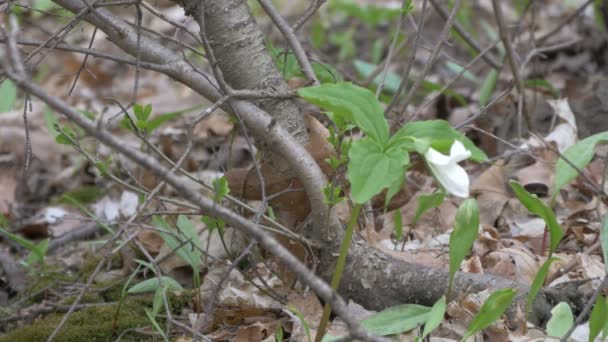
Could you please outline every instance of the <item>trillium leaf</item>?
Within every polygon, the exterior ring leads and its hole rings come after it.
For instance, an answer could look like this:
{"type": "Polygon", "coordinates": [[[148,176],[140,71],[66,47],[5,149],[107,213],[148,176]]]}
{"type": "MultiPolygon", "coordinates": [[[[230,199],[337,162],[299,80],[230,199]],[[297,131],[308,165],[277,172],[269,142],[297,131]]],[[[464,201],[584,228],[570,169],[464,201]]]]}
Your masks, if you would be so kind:
{"type": "Polygon", "coordinates": [[[577,168],[574,168],[562,158],[559,159],[556,164],[556,168],[554,196],[559,192],[559,190],[577,177],[580,170],[584,169],[590,162],[594,155],[595,146],[599,143],[608,141],[608,132],[604,132],[589,137],[580,141],[563,152],[563,157],[577,168]]]}
{"type": "Polygon", "coordinates": [[[431,308],[413,304],[404,304],[389,308],[362,321],[361,324],[368,332],[383,336],[396,334],[408,331],[416,328],[419,324],[424,323],[427,319],[431,308]]]}
{"type": "Polygon", "coordinates": [[[6,79],[0,85],[0,113],[9,112],[14,108],[17,97],[17,88],[15,84],[10,80],[6,79]]]}
{"type": "Polygon", "coordinates": [[[130,288],[127,292],[133,294],[143,293],[150,292],[154,291],[163,286],[171,290],[183,290],[182,286],[178,282],[172,278],[166,276],[162,276],[160,280],[156,277],[145,280],[137,284],[130,288]]]}
{"type": "Polygon", "coordinates": [[[574,323],[574,319],[573,314],[569,305],[564,302],[559,302],[551,311],[552,315],[550,319],[547,323],[547,335],[554,337],[561,337],[565,335],[574,323]]]}
{"type": "Polygon", "coordinates": [[[449,277],[449,284],[448,288],[450,288],[455,274],[458,270],[462,262],[470,251],[477,236],[479,228],[479,209],[476,200],[472,199],[467,199],[461,204],[456,213],[455,224],[454,229],[450,236],[449,243],[449,254],[450,258],[449,277]]]}
{"type": "Polygon", "coordinates": [[[346,82],[323,84],[319,86],[302,88],[298,89],[298,94],[307,101],[333,113],[349,122],[353,123],[366,133],[370,137],[384,145],[388,141],[389,135],[388,123],[384,117],[384,113],[383,109],[373,93],[367,89],[346,82]]]}
{"type": "Polygon", "coordinates": [[[595,339],[603,330],[608,328],[608,299],[604,296],[600,295],[595,302],[594,307],[591,313],[589,321],[589,342],[595,341],[595,339]]]}
{"type": "Polygon", "coordinates": [[[507,288],[505,289],[497,290],[485,301],[477,315],[473,319],[469,325],[467,331],[461,341],[464,341],[473,335],[489,326],[501,317],[501,316],[506,310],[512,301],[517,291],[517,289],[507,288]]]}
{"type": "Polygon", "coordinates": [[[410,161],[407,152],[397,148],[390,148],[385,150],[375,141],[368,136],[353,143],[349,151],[349,161],[347,171],[347,176],[351,184],[351,192],[355,202],[361,204],[366,202],[386,188],[396,183],[405,171],[405,166],[410,161]]]}
{"type": "Polygon", "coordinates": [[[446,194],[440,191],[427,195],[421,195],[418,199],[418,206],[412,224],[415,225],[420,217],[424,214],[427,210],[437,208],[442,204],[446,194]]]}
{"type": "Polygon", "coordinates": [[[558,223],[552,209],[550,208],[541,200],[535,195],[531,194],[523,188],[523,186],[517,182],[512,180],[509,183],[515,194],[521,203],[532,213],[542,218],[545,222],[549,230],[550,236],[550,254],[553,253],[564,235],[564,233],[558,223]]]}
{"type": "Polygon", "coordinates": [[[554,257],[550,257],[552,258],[547,259],[539,269],[533,281],[529,291],[528,290],[528,295],[526,305],[526,314],[528,313],[533,301],[543,285],[546,278],[548,274],[550,265],[554,262],[561,259],[554,257]]]}
{"type": "Polygon", "coordinates": [[[434,305],[429,313],[425,325],[423,333],[422,338],[423,339],[439,326],[439,324],[443,321],[446,308],[446,298],[444,294],[434,305]]]}
{"type": "Polygon", "coordinates": [[[421,121],[408,123],[395,134],[391,140],[397,140],[406,139],[410,137],[421,139],[428,139],[431,146],[440,152],[444,153],[448,152],[454,140],[460,141],[472,154],[471,159],[478,162],[487,160],[487,157],[483,151],[476,147],[474,143],[468,139],[465,135],[455,129],[445,120],[429,120],[425,121],[421,121]]]}

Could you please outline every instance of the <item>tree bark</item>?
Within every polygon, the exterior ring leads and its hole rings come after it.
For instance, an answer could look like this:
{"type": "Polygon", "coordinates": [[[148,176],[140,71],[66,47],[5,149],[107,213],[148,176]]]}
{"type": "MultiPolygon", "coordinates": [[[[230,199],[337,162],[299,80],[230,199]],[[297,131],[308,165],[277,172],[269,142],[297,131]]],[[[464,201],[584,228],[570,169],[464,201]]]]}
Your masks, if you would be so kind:
{"type": "MultiPolygon", "coordinates": [[[[180,0],[186,14],[192,16],[200,24],[204,23],[203,31],[210,44],[224,79],[234,89],[256,89],[280,93],[288,92],[289,88],[268,50],[265,43],[264,36],[250,11],[246,0],[180,0]]],[[[307,140],[305,121],[294,101],[290,100],[281,100],[265,99],[255,103],[261,108],[273,116],[281,126],[285,128],[300,144],[305,144],[307,140]]]]}

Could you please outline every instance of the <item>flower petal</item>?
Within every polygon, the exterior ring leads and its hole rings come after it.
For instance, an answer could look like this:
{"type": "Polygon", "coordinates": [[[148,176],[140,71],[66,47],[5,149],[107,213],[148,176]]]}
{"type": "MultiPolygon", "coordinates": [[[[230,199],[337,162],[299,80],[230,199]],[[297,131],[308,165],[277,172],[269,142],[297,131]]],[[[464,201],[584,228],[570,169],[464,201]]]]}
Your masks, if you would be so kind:
{"type": "Polygon", "coordinates": [[[437,180],[445,190],[449,193],[459,197],[469,197],[469,178],[464,168],[457,164],[458,162],[466,159],[471,156],[471,152],[465,148],[463,144],[459,141],[455,140],[450,149],[450,156],[447,156],[431,148],[428,149],[425,156],[429,168],[437,180]]]}
{"type": "Polygon", "coordinates": [[[451,161],[451,160],[450,156],[447,156],[439,152],[432,148],[428,148],[427,152],[425,154],[425,159],[430,163],[437,165],[448,165],[451,161]]]}
{"type": "Polygon", "coordinates": [[[450,150],[450,156],[451,160],[457,163],[461,161],[465,160],[471,157],[472,154],[471,151],[467,150],[464,145],[460,141],[456,140],[454,140],[450,150]]]}

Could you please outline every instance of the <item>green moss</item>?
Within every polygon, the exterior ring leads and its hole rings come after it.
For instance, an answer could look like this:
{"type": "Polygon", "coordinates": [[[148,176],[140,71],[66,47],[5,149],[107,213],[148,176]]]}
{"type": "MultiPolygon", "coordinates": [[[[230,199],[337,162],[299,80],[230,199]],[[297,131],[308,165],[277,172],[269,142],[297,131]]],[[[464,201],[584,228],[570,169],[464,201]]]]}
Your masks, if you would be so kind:
{"type": "MultiPolygon", "coordinates": [[[[57,336],[55,340],[68,342],[75,341],[114,341],[119,334],[125,330],[140,327],[151,326],[144,309],[150,306],[151,296],[129,297],[122,306],[119,315],[116,332],[113,328],[113,322],[116,309],[116,305],[112,305],[89,308],[74,312],[57,336]]],[[[35,321],[28,326],[21,327],[0,337],[0,342],[27,341],[46,341],[64,315],[63,313],[49,315],[35,321]]],[[[143,337],[134,332],[123,335],[123,340],[138,339],[143,337]]]]}

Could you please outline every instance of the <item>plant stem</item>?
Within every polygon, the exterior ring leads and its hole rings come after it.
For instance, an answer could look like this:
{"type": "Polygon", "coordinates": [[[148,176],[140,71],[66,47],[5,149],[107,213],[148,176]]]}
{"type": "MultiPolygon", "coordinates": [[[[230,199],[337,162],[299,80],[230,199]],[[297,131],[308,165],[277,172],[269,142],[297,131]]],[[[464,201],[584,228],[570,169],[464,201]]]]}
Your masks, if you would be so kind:
{"type": "MultiPolygon", "coordinates": [[[[345,267],[346,259],[353,235],[354,227],[357,223],[357,219],[361,210],[362,204],[356,204],[351,214],[343,239],[335,270],[332,277],[331,288],[335,291],[337,291],[345,267]]],[[[320,342],[325,333],[331,312],[331,305],[327,302],[324,307],[323,315],[319,325],[315,339],[315,342],[320,342]]]]}

